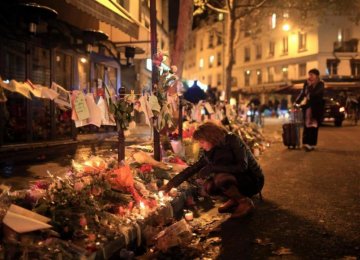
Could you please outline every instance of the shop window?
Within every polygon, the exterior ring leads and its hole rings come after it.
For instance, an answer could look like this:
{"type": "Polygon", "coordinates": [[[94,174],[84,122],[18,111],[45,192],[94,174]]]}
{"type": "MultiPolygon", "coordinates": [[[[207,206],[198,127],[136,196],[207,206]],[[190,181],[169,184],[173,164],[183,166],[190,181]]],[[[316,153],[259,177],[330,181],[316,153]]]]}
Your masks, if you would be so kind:
{"type": "MultiPolygon", "coordinates": [[[[1,138],[5,144],[14,143],[26,142],[28,133],[27,124],[27,117],[28,113],[27,104],[27,99],[18,93],[4,90],[8,101],[4,105],[5,113],[0,115],[3,124],[0,133],[2,133],[1,138]]],[[[2,65],[1,68],[1,76],[3,80],[12,80],[23,81],[26,77],[25,70],[26,72],[25,44],[11,40],[3,41],[2,51],[0,57],[2,65]]]]}
{"type": "MultiPolygon", "coordinates": [[[[32,137],[33,141],[38,141],[47,140],[51,138],[51,113],[50,100],[48,99],[33,98],[31,101],[32,107],[32,125],[31,123],[32,131],[32,137]]],[[[50,77],[50,51],[39,47],[32,47],[32,62],[31,79],[33,83],[39,84],[45,86],[51,86],[50,77]]]]}
{"type": "MultiPolygon", "coordinates": [[[[73,75],[73,57],[60,52],[56,52],[55,63],[55,73],[54,78],[56,83],[68,90],[71,90],[73,75]]],[[[71,110],[64,111],[57,106],[55,108],[55,135],[57,139],[68,138],[72,136],[73,124],[71,118],[71,110]]],[[[80,89],[86,89],[88,83],[88,79],[82,77],[83,73],[79,71],[79,81],[80,89]]]]}

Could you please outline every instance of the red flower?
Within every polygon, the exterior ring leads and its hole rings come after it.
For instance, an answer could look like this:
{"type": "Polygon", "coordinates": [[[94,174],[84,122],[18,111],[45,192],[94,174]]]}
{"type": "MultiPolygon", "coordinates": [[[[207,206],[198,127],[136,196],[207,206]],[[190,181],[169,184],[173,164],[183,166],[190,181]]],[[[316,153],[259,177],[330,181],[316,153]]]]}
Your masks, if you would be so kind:
{"type": "Polygon", "coordinates": [[[159,52],[153,55],[153,64],[157,65],[155,66],[160,66],[163,60],[163,54],[159,52]]]}
{"type": "Polygon", "coordinates": [[[142,165],[141,165],[140,169],[139,169],[141,173],[149,173],[153,170],[152,165],[148,164],[144,164],[142,165]]]}

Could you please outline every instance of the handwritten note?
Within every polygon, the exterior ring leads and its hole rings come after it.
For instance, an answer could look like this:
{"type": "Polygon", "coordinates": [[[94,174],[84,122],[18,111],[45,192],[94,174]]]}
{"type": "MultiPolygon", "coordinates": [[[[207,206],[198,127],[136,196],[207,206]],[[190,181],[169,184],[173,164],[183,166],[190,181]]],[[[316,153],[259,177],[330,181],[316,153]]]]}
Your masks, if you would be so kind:
{"type": "Polygon", "coordinates": [[[89,110],[83,93],[81,91],[77,96],[74,101],[74,108],[79,120],[84,120],[89,118],[90,116],[89,110]]]}

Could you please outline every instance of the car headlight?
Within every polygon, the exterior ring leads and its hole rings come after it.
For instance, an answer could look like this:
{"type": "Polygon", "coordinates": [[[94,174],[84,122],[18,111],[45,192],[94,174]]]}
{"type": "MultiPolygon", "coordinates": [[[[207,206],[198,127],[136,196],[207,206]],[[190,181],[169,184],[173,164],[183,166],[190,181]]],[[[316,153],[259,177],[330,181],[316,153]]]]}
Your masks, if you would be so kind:
{"type": "Polygon", "coordinates": [[[339,112],[345,112],[345,108],[344,107],[340,107],[339,110],[339,112]]]}

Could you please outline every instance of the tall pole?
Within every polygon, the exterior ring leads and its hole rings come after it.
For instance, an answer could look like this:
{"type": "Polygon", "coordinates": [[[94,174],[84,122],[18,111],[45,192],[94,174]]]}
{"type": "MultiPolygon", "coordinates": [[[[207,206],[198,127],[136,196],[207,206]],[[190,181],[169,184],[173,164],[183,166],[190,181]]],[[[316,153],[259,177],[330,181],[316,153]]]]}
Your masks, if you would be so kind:
{"type": "MultiPolygon", "coordinates": [[[[150,0],[150,20],[151,42],[151,53],[152,59],[157,52],[157,33],[156,29],[157,29],[156,7],[156,0],[150,0]]],[[[154,126],[154,133],[153,137],[154,141],[154,159],[158,161],[162,160],[161,159],[160,140],[160,134],[154,126]]],[[[155,86],[158,82],[158,69],[154,62],[152,64],[152,88],[154,92],[155,90],[155,86]]],[[[154,118],[154,121],[158,120],[158,118],[154,118]]]]}

